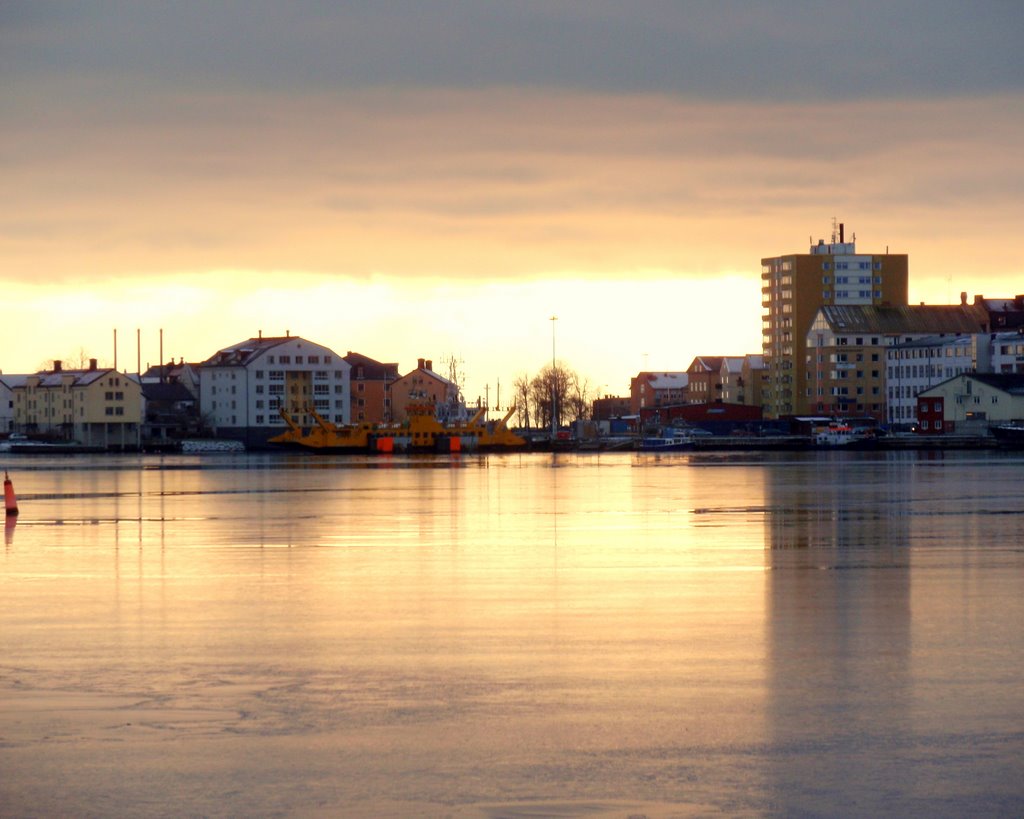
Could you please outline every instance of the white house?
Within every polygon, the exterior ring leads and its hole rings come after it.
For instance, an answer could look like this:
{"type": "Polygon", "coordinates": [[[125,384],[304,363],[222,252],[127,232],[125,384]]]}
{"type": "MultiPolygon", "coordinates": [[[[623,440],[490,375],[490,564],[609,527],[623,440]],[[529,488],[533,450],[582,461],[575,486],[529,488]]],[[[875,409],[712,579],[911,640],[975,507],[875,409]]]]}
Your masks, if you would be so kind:
{"type": "Polygon", "coordinates": [[[952,432],[985,435],[990,425],[1012,421],[1017,422],[1024,421],[1024,374],[962,373],[921,392],[917,398],[917,413],[920,432],[927,434],[947,433],[952,432]]]}
{"type": "Polygon", "coordinates": [[[311,407],[325,420],[338,424],[350,423],[349,376],[351,365],[331,349],[296,336],[266,337],[262,335],[222,349],[200,365],[200,414],[216,436],[240,440],[251,446],[258,446],[285,429],[285,422],[278,411],[283,406],[300,425],[308,426],[316,422],[308,411],[311,407]]]}
{"type": "Polygon", "coordinates": [[[27,375],[8,375],[0,374],[0,434],[5,434],[14,431],[15,415],[15,396],[14,389],[25,386],[27,375]]]}

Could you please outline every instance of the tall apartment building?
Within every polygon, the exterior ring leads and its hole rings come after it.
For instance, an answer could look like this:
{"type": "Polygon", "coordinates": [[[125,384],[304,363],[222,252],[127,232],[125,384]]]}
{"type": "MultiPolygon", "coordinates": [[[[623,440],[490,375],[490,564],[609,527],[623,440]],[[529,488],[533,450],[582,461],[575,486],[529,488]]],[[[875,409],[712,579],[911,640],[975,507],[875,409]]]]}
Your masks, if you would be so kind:
{"type": "Polygon", "coordinates": [[[858,254],[854,241],[845,241],[844,225],[839,224],[830,244],[820,240],[806,253],[762,258],[763,352],[767,376],[762,397],[766,415],[774,418],[810,413],[813,397],[808,392],[806,361],[806,336],[819,308],[828,305],[906,305],[908,297],[908,258],[906,254],[858,254]]]}

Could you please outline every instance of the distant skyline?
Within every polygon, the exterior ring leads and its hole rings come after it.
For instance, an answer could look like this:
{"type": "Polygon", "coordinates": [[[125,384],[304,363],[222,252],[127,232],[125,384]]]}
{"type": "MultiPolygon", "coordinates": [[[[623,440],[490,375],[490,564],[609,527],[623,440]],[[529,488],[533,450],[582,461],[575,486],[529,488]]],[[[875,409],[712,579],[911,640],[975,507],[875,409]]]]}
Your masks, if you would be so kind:
{"type": "Polygon", "coordinates": [[[119,329],[119,366],[134,370],[136,327],[143,331],[142,363],[156,363],[158,331],[164,329],[164,356],[197,360],[249,336],[296,333],[343,353],[352,349],[411,370],[418,358],[462,358],[469,401],[538,369],[550,361],[553,313],[558,358],[587,377],[595,391],[624,394],[637,370],[684,368],[694,356],[761,352],[760,257],[805,251],[839,219],[864,252],[909,254],[911,302],[957,302],[961,291],[1002,297],[1024,292],[1024,267],[1015,246],[1024,213],[1024,7],[1008,2],[729,3],[472,2],[158,4],[104,1],[88,3],[6,2],[0,8],[0,143],[5,193],[0,199],[0,250],[6,309],[0,332],[0,370],[19,373],[81,350],[112,364],[112,329],[119,329]]]}

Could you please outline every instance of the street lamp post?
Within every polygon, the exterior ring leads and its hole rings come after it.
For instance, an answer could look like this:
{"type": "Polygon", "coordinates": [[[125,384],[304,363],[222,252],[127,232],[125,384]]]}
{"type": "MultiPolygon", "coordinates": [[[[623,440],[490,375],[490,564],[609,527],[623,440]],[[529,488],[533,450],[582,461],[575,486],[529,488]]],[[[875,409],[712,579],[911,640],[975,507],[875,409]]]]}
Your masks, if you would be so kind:
{"type": "Polygon", "coordinates": [[[555,323],[558,317],[553,315],[550,319],[552,323],[552,369],[551,373],[552,393],[552,399],[551,406],[552,410],[551,431],[551,439],[553,444],[557,437],[557,397],[555,353],[555,323]]]}

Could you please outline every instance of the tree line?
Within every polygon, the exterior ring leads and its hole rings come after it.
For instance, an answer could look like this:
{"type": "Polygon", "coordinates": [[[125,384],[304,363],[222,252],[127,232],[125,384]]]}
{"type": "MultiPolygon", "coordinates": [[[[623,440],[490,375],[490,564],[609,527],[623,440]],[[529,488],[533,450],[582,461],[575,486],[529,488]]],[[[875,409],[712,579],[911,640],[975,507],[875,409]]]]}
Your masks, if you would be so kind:
{"type": "Polygon", "coordinates": [[[513,384],[517,426],[525,428],[549,428],[552,423],[553,404],[556,426],[590,418],[594,395],[587,379],[560,362],[548,365],[532,378],[526,373],[517,376],[513,384]]]}

